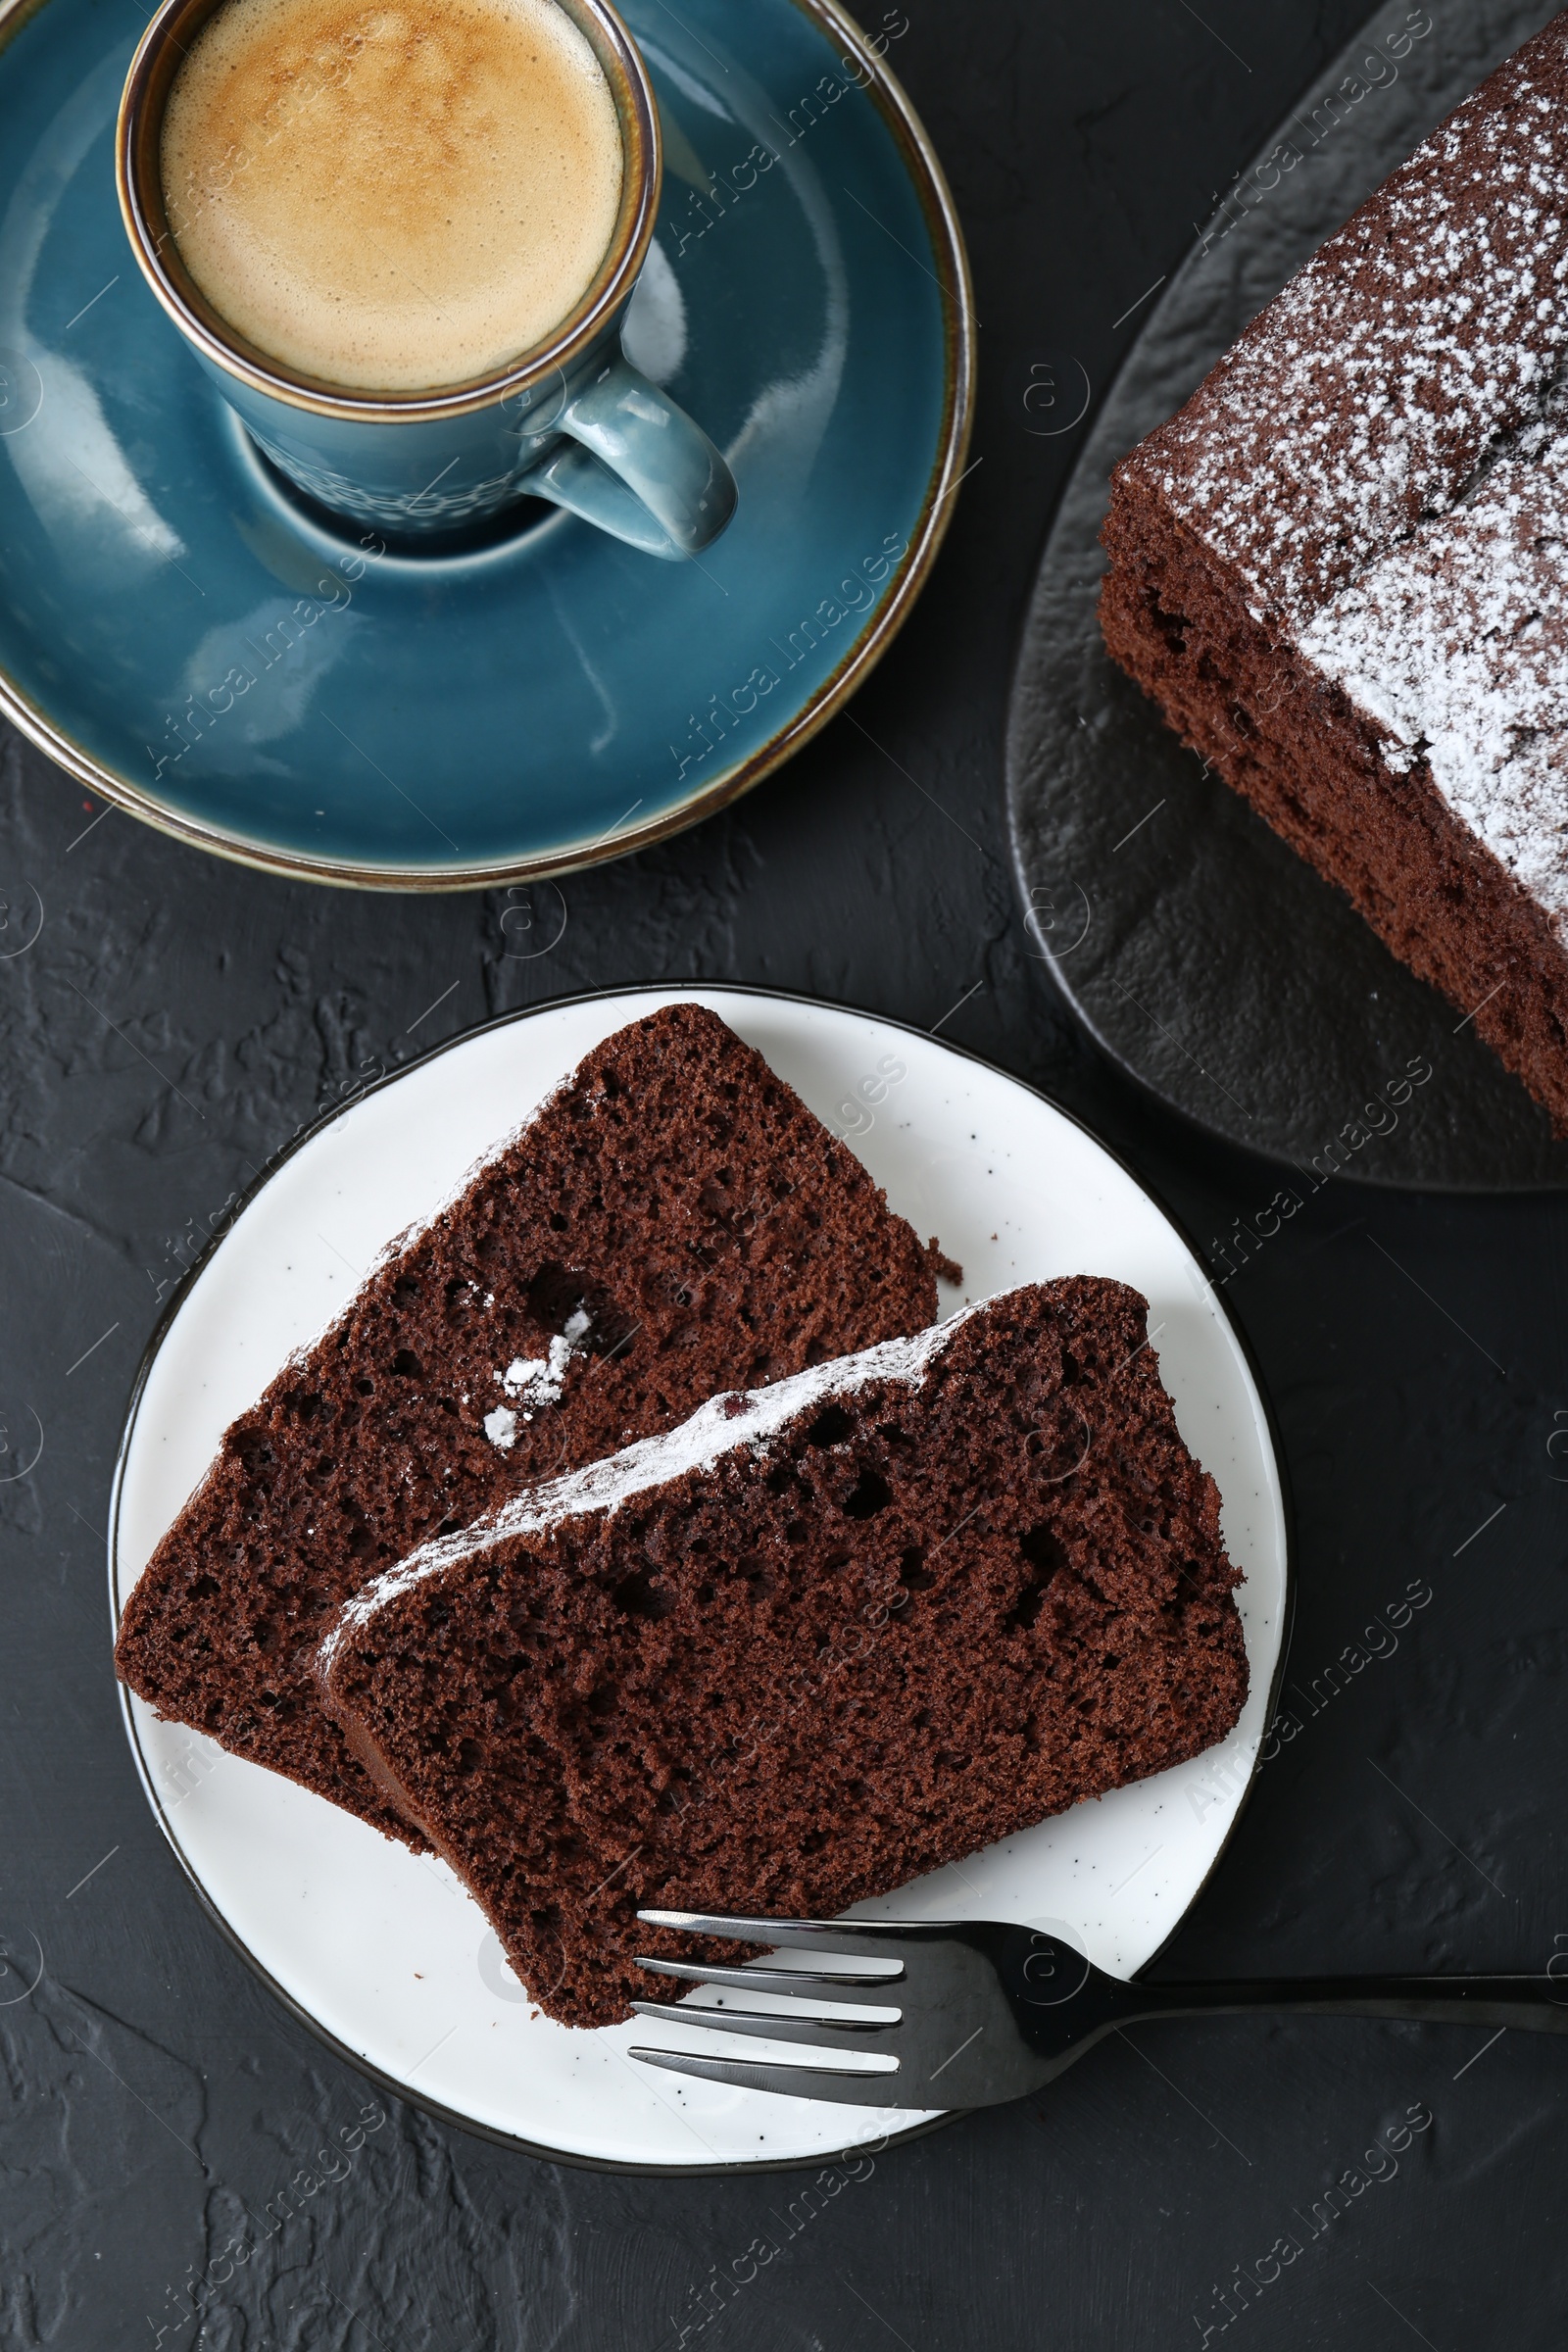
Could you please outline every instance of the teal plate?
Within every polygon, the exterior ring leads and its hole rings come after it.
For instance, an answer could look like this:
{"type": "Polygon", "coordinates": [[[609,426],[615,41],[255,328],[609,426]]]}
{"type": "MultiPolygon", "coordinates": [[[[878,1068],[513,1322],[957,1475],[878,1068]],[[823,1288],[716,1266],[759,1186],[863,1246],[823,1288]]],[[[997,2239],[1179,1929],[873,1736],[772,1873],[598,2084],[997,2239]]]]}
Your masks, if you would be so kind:
{"type": "Polygon", "coordinates": [[[115,114],[142,14],[120,0],[14,0],[0,8],[0,709],[76,779],[183,841],[273,870],[361,887],[462,888],[549,874],[648,845],[708,815],[788,758],[853,692],[909,612],[952,513],[970,421],[973,364],[967,263],[953,204],[920,124],[877,53],[907,21],[891,11],[874,46],[827,0],[632,0],[622,10],[651,66],[666,133],[664,193],[656,244],[627,323],[628,352],[720,442],[741,487],[736,522],[700,562],[666,565],[546,508],[499,542],[437,558],[406,555],[311,514],[257,458],[137,274],[119,217],[112,167],[115,114]]]}

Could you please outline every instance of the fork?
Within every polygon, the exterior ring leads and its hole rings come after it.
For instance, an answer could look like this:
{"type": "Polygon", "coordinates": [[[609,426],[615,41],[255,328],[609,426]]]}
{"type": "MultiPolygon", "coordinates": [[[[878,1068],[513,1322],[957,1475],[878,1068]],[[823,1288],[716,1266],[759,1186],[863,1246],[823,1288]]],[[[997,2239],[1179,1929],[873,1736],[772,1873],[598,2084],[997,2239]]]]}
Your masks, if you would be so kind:
{"type": "Polygon", "coordinates": [[[1046,2084],[1117,2028],[1162,2018],[1249,2012],[1348,2015],[1568,2034],[1568,1986],[1549,1975],[1342,1978],[1153,1984],[1109,1977],[1062,1939],[1028,1927],[982,1921],[783,1921],[646,1909],[638,1919],[663,1929],[767,1946],[785,1959],[730,1965],[640,1957],[636,1965],[659,1975],[719,1989],[714,2008],[634,2001],[633,2010],[665,2023],[812,2046],[828,2063],[800,2064],[638,2046],[628,2053],[645,2064],[740,2087],[795,2097],[918,2111],[975,2108],[1010,2100],[1046,2084]],[[770,2011],[733,2004],[733,1994],[808,1995],[814,2010],[770,2011]],[[892,2057],[894,2065],[874,2071],[830,2063],[836,2053],[892,2057]],[[853,1972],[834,1963],[843,1957],[873,1963],[853,1972]],[[791,1965],[791,1949],[810,1956],[791,1965]]]}

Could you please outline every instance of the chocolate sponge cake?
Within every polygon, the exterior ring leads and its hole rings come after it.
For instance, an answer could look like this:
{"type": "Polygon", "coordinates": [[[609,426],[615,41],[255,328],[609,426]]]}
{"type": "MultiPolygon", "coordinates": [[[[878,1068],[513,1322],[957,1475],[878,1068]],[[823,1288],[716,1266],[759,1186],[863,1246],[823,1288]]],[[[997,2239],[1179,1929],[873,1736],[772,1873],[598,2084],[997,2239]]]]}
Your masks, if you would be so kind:
{"type": "Polygon", "coordinates": [[[612,2024],[651,1985],[634,1968],[639,1906],[828,1916],[1076,1803],[1192,1757],[1234,1727],[1249,1678],[1215,1486],[1184,1446],[1146,1333],[1147,1302],[1119,1282],[1077,1277],[1014,1291],[933,1329],[754,1392],[710,1399],[685,1426],[514,1501],[477,1528],[432,1542],[355,1597],[323,1643],[318,1668],[326,1697],[378,1781],[474,1891],[534,2001],[572,2026],[612,2024]]]}
{"type": "Polygon", "coordinates": [[[1181,412],[1124,460],[1114,475],[1101,617],[1107,646],[1189,744],[1354,904],[1395,954],[1444,991],[1568,1133],[1568,421],[1562,391],[1568,340],[1568,13],[1531,40],[1440,127],[1262,312],[1181,412]]]}
{"type": "Polygon", "coordinates": [[[456,1199],[381,1264],[328,1333],[292,1362],[226,1433],[218,1459],[157,1549],[124,1608],[116,1654],[120,1677],[155,1707],[405,1838],[413,1835],[367,1779],[318,1699],[311,1660],[339,1607],[365,1581],[441,1529],[459,1528],[520,1490],[679,1423],[717,1389],[765,1382],[932,1322],[938,1304],[932,1254],[795,1093],[712,1012],[685,1002],[631,1024],[599,1047],[456,1199]]]}

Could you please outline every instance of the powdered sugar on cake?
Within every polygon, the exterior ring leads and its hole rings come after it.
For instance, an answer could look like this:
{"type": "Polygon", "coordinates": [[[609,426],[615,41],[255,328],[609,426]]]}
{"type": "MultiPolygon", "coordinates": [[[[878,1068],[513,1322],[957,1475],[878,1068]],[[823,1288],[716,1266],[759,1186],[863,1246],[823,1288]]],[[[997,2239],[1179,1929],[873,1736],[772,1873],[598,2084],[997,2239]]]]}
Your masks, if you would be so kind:
{"type": "Polygon", "coordinates": [[[502,1450],[510,1450],[515,1442],[519,1416],[525,1422],[532,1420],[535,1410],[560,1401],[573,1356],[587,1351],[582,1345],[590,1328],[590,1316],[580,1307],[569,1317],[562,1333],[551,1338],[546,1357],[533,1359],[514,1357],[506,1370],[497,1370],[493,1377],[516,1407],[499,1406],[486,1415],[483,1424],[487,1438],[502,1450]]]}
{"type": "Polygon", "coordinates": [[[1326,244],[1250,327],[1180,415],[1146,442],[1128,463],[1239,575],[1252,614],[1288,631],[1302,627],[1396,541],[1455,505],[1494,445],[1540,414],[1568,344],[1568,142],[1558,89],[1568,35],[1564,23],[1503,71],[1515,82],[1504,105],[1483,94],[1459,110],[1393,177],[1378,200],[1326,244]]]}
{"type": "Polygon", "coordinates": [[[758,1391],[729,1392],[710,1398],[680,1427],[516,1497],[471,1527],[425,1544],[396,1567],[382,1573],[345,1605],[318,1652],[318,1675],[325,1675],[343,1639],[416,1585],[466,1559],[520,1536],[539,1535],[584,1514],[612,1511],[633,1496],[690,1472],[710,1470],[722,1456],[747,1446],[756,1451],[804,1413],[876,1381],[893,1380],[915,1386],[964,1323],[995,1300],[965,1307],[948,1321],[907,1338],[884,1342],[849,1357],[827,1361],[758,1391]]]}
{"type": "Polygon", "coordinates": [[[1397,772],[1408,772],[1421,759],[1449,807],[1548,913],[1559,936],[1568,939],[1568,436],[1558,433],[1540,449],[1496,464],[1463,506],[1423,527],[1360,575],[1300,636],[1300,650],[1385,730],[1384,760],[1397,772]]]}
{"type": "Polygon", "coordinates": [[[1182,411],[1126,461],[1127,476],[1154,495],[1223,564],[1253,620],[1345,692],[1373,723],[1386,767],[1398,777],[1423,767],[1447,807],[1568,938],[1568,423],[1562,412],[1568,369],[1568,15],[1546,28],[1435,132],[1261,314],[1182,411]]]}

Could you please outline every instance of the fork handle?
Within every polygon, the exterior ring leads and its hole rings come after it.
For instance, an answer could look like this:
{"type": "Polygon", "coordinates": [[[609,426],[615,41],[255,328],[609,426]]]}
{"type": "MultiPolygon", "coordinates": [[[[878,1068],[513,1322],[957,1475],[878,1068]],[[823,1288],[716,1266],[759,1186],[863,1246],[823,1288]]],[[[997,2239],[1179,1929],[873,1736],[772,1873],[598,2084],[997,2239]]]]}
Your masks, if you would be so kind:
{"type": "Polygon", "coordinates": [[[1432,2023],[1464,2024],[1568,2034],[1568,1980],[1544,1975],[1514,1976],[1327,1978],[1226,1984],[1131,1984],[1127,1990],[1137,1997],[1137,2013],[1118,2022],[1189,2015],[1257,2013],[1343,2014],[1432,2023]]]}

